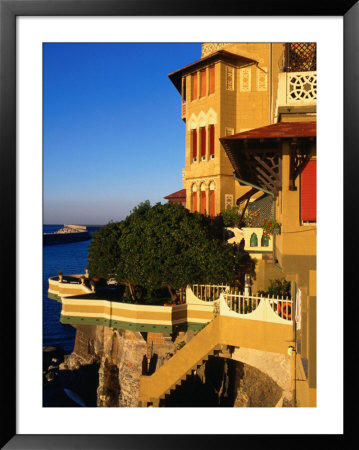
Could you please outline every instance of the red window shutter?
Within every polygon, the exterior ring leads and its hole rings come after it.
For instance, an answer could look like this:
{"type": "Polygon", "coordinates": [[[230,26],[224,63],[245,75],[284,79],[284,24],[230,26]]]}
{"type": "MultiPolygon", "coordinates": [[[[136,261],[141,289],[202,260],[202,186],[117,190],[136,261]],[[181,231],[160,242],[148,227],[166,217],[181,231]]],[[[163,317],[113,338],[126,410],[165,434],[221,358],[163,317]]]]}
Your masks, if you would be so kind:
{"type": "Polygon", "coordinates": [[[210,215],[213,219],[215,216],[215,192],[214,190],[210,190],[210,215]]]}
{"type": "Polygon", "coordinates": [[[192,151],[193,159],[197,158],[197,131],[198,130],[194,129],[192,131],[192,151]]]}
{"type": "Polygon", "coordinates": [[[186,101],[186,78],[184,77],[182,77],[182,85],[181,89],[182,95],[182,102],[185,103],[186,101]]]}
{"type": "Polygon", "coordinates": [[[196,73],[192,75],[192,100],[197,99],[197,73],[196,73]]]}
{"type": "Polygon", "coordinates": [[[206,212],[206,193],[205,191],[201,191],[201,214],[205,214],[206,212]]]}
{"type": "Polygon", "coordinates": [[[201,127],[200,129],[201,135],[201,157],[205,157],[206,153],[206,131],[205,127],[201,127]]]}
{"type": "Polygon", "coordinates": [[[301,221],[316,221],[316,160],[310,160],[304,168],[301,175],[301,221]]]}
{"type": "Polygon", "coordinates": [[[210,83],[210,94],[214,93],[215,91],[215,66],[211,66],[209,69],[210,83]]]}
{"type": "Polygon", "coordinates": [[[209,151],[210,155],[214,155],[214,146],[215,130],[214,125],[210,125],[209,132],[210,136],[209,137],[209,151]]]}
{"type": "Polygon", "coordinates": [[[201,97],[207,96],[206,95],[206,70],[201,70],[200,74],[201,90],[201,97]]]}
{"type": "Polygon", "coordinates": [[[197,210],[197,192],[193,192],[192,195],[192,212],[198,211],[197,210]]]}

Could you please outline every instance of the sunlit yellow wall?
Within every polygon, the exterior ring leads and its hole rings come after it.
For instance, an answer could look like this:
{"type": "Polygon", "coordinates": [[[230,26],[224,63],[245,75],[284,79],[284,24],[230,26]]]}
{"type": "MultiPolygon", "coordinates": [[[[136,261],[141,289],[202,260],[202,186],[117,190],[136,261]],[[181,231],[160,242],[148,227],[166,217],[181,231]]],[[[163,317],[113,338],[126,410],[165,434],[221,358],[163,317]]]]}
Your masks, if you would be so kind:
{"type": "MultiPolygon", "coordinates": [[[[300,218],[300,176],[296,177],[295,184],[296,190],[289,190],[290,159],[289,152],[289,142],[283,142],[282,147],[283,156],[282,161],[282,190],[279,194],[276,200],[276,219],[281,225],[281,234],[276,236],[276,254],[280,265],[285,266],[285,262],[284,258],[287,256],[316,256],[316,224],[302,224],[300,218]]],[[[313,157],[315,157],[315,146],[313,143],[312,152],[313,157]]]]}
{"type": "MultiPolygon", "coordinates": [[[[186,207],[191,210],[191,189],[194,183],[205,182],[207,186],[211,181],[215,181],[215,214],[235,204],[236,199],[246,193],[250,188],[246,186],[240,186],[233,178],[233,168],[224,150],[219,141],[220,137],[267,125],[271,123],[275,106],[275,98],[278,82],[278,72],[282,58],[283,44],[279,43],[235,43],[229,44],[210,45],[212,50],[216,51],[220,48],[253,60],[256,62],[244,68],[235,67],[222,61],[215,62],[215,93],[200,97],[200,87],[199,72],[197,68],[198,78],[198,98],[192,101],[191,80],[190,72],[185,78],[186,88],[186,145],[185,168],[183,172],[183,184],[186,191],[186,207]],[[205,161],[200,161],[200,148],[198,135],[197,155],[197,162],[192,162],[191,139],[191,129],[196,127],[199,136],[199,126],[207,126],[212,122],[215,126],[215,156],[213,160],[209,159],[209,136],[207,131],[207,153],[205,161]],[[228,86],[227,71],[232,71],[232,85],[228,86]],[[243,70],[247,81],[243,81],[243,70]]],[[[207,67],[207,86],[209,80],[207,67]]]]}

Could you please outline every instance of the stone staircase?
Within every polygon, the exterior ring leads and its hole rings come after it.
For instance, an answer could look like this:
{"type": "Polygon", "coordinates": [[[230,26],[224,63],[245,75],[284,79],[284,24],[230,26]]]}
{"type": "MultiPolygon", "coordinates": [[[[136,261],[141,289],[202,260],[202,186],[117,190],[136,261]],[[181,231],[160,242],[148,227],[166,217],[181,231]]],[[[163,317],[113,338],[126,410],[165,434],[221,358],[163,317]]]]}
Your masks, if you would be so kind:
{"type": "Polygon", "coordinates": [[[248,320],[244,318],[230,317],[218,315],[170,359],[151,376],[141,376],[140,381],[139,406],[159,406],[162,399],[171,394],[187,377],[191,375],[212,355],[229,357],[234,347],[241,347],[283,354],[288,354],[288,347],[294,345],[293,336],[293,327],[291,322],[287,324],[283,323],[267,322],[256,320],[248,320]]]}
{"type": "MultiPolygon", "coordinates": [[[[202,358],[189,370],[184,374],[183,374],[179,380],[162,394],[161,395],[159,399],[155,398],[151,398],[150,404],[151,403],[154,405],[164,398],[168,395],[171,395],[172,392],[177,389],[178,386],[182,385],[183,382],[187,380],[187,378],[191,376],[196,374],[196,370],[200,368],[208,359],[211,356],[215,356],[221,351],[220,349],[216,347],[216,348],[209,352],[206,356],[202,358]]],[[[222,346],[217,346],[220,347],[222,346]]]]}
{"type": "Polygon", "coordinates": [[[176,388],[199,368],[210,356],[218,354],[221,350],[222,346],[218,344],[218,317],[211,322],[180,350],[151,376],[142,376],[140,384],[140,397],[139,395],[140,406],[148,406],[151,404],[154,406],[159,406],[160,400],[171,394],[176,388]]]}

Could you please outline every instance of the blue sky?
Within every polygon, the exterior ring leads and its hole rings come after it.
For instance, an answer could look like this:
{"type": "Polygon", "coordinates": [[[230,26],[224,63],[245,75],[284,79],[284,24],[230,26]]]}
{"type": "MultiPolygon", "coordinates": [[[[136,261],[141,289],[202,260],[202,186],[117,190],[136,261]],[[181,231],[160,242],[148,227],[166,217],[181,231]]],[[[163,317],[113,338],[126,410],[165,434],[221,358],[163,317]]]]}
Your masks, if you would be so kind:
{"type": "Polygon", "coordinates": [[[44,74],[43,83],[44,115],[43,179],[44,195],[44,223],[54,223],[104,224],[111,220],[120,220],[126,217],[134,206],[148,199],[151,203],[166,202],[163,197],[182,188],[182,171],[185,155],[185,126],[181,118],[181,96],[169,79],[168,74],[200,58],[202,44],[100,44],[81,43],[69,44],[44,44],[43,53],[44,74]]]}

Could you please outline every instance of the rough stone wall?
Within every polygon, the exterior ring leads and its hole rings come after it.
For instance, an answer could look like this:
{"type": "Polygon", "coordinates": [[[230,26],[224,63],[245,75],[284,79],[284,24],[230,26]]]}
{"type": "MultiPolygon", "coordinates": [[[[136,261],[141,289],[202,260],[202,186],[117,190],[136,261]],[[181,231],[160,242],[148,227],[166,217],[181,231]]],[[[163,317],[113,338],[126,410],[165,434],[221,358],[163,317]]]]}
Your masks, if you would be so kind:
{"type": "MultiPolygon", "coordinates": [[[[276,407],[282,399],[283,389],[272,379],[266,374],[255,368],[237,361],[228,358],[218,357],[210,357],[194,374],[186,379],[171,395],[166,397],[161,406],[169,407],[276,407]]],[[[292,406],[282,401],[280,406],[292,406]]]]}
{"type": "Polygon", "coordinates": [[[143,358],[146,352],[146,343],[140,332],[136,332],[121,330],[116,331],[117,341],[113,350],[113,362],[118,367],[119,373],[119,382],[121,389],[119,399],[119,406],[124,407],[138,407],[139,381],[142,371],[142,366],[143,358]]]}
{"type": "Polygon", "coordinates": [[[103,342],[102,336],[104,327],[95,326],[77,325],[76,328],[76,334],[74,348],[73,353],[74,353],[83,359],[88,362],[92,362],[95,358],[103,349],[103,345],[101,345],[103,342]]]}
{"type": "Polygon", "coordinates": [[[139,385],[140,376],[146,374],[151,374],[167,361],[174,354],[174,345],[170,335],[159,333],[146,333],[134,332],[126,330],[115,330],[104,328],[103,338],[104,346],[99,375],[98,400],[98,406],[138,407],[139,385]]]}
{"type": "Polygon", "coordinates": [[[244,348],[236,348],[232,355],[233,359],[242,363],[247,367],[255,368],[262,373],[274,381],[280,388],[282,392],[282,396],[283,404],[289,405],[293,399],[292,386],[291,363],[291,357],[288,355],[274,353],[244,348]]]}
{"type": "Polygon", "coordinates": [[[144,363],[144,369],[143,374],[150,375],[156,371],[160,367],[169,359],[172,357],[175,352],[175,346],[173,341],[171,335],[162,333],[147,333],[147,346],[146,353],[147,371],[144,363]]]}
{"type": "Polygon", "coordinates": [[[270,377],[254,367],[238,362],[236,362],[236,395],[234,401],[233,407],[276,407],[282,396],[282,389],[270,377]]]}
{"type": "Polygon", "coordinates": [[[74,350],[72,354],[66,357],[66,370],[77,370],[82,366],[94,363],[99,364],[97,394],[97,407],[138,407],[139,381],[141,375],[149,375],[155,371],[169,359],[175,353],[175,346],[169,334],[155,333],[142,333],[110,328],[102,326],[76,325],[76,334],[74,350]]]}
{"type": "MultiPolygon", "coordinates": [[[[175,335],[156,333],[143,333],[98,326],[83,325],[77,327],[76,339],[73,353],[65,357],[59,368],[67,387],[80,394],[91,406],[97,397],[97,407],[138,407],[140,375],[151,375],[196,335],[193,331],[181,332],[175,335]],[[85,399],[85,393],[81,387],[85,382],[94,384],[85,389],[94,393],[94,398],[85,399]]],[[[211,357],[164,402],[162,406],[218,406],[241,407],[262,407],[291,406],[290,377],[289,357],[282,355],[256,353],[247,349],[231,349],[235,352],[222,352],[221,357],[211,357]]]]}

